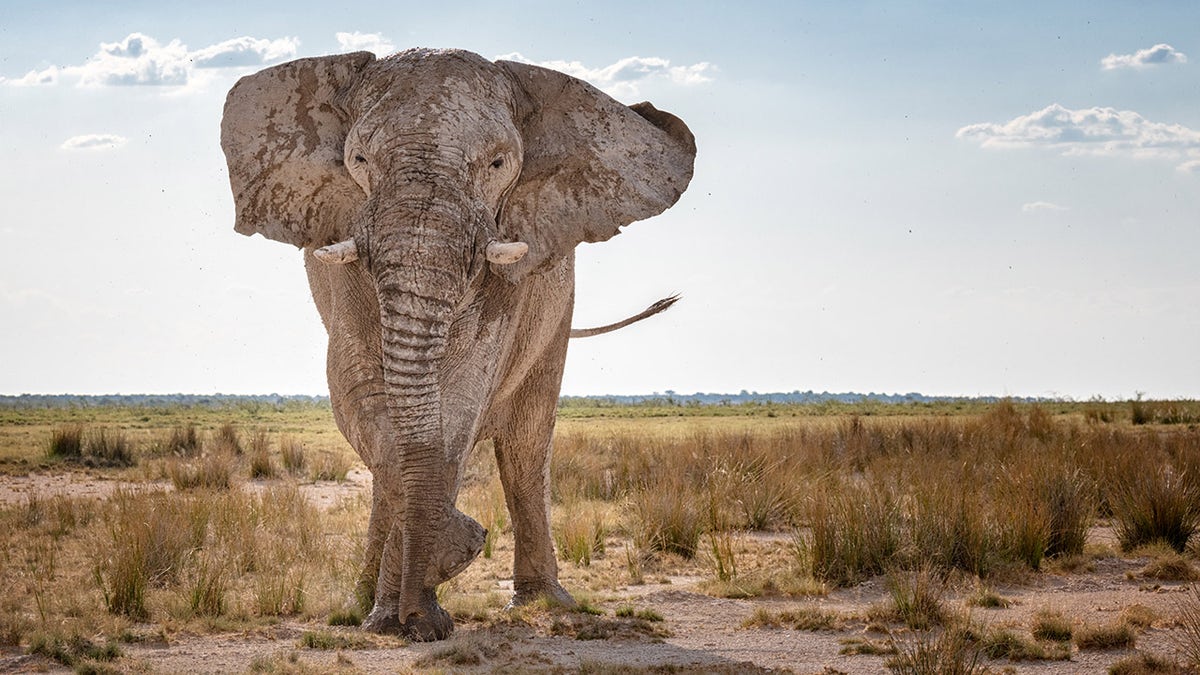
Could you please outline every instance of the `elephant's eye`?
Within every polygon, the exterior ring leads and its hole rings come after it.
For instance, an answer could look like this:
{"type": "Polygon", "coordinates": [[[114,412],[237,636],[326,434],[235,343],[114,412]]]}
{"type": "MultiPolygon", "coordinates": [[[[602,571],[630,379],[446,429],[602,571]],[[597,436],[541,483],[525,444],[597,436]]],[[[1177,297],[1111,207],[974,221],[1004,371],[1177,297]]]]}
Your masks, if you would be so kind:
{"type": "Polygon", "coordinates": [[[501,168],[505,163],[503,157],[498,157],[491,162],[491,167],[497,169],[501,168]]]}
{"type": "Polygon", "coordinates": [[[360,154],[356,154],[354,157],[355,162],[361,164],[365,164],[367,160],[366,159],[365,157],[360,154]]]}

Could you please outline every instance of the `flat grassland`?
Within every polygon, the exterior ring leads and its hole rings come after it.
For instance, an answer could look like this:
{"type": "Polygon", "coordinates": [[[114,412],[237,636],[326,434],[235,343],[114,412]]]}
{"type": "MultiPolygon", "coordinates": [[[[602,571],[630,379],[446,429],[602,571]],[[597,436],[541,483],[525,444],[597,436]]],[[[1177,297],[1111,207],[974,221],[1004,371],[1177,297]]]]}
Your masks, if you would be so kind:
{"type": "Polygon", "coordinates": [[[598,406],[573,402],[560,410],[552,470],[552,518],[563,583],[581,603],[578,610],[543,607],[504,608],[511,593],[512,535],[493,457],[485,442],[472,454],[457,505],[490,531],[483,554],[466,572],[439,588],[439,598],[456,619],[456,635],[441,644],[414,644],[357,630],[364,611],[355,589],[370,503],[370,476],[338,432],[327,405],[28,409],[0,408],[0,670],[139,672],[731,672],[1185,672],[1200,667],[1200,536],[1200,402],[1117,402],[674,406],[598,406]]]}

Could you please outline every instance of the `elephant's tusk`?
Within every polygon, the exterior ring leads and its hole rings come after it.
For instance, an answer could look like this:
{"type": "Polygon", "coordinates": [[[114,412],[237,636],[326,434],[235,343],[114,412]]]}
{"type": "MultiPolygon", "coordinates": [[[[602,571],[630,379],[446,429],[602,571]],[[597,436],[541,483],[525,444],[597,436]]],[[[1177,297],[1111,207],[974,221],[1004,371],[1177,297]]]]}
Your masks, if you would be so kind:
{"type": "Polygon", "coordinates": [[[352,262],[358,259],[358,253],[357,246],[354,239],[349,239],[344,241],[320,248],[313,251],[313,256],[320,261],[327,264],[344,264],[352,262]]]}
{"type": "Polygon", "coordinates": [[[489,262],[500,265],[505,265],[512,264],[522,259],[529,250],[529,246],[523,242],[505,242],[491,241],[486,248],[486,257],[489,262]]]}

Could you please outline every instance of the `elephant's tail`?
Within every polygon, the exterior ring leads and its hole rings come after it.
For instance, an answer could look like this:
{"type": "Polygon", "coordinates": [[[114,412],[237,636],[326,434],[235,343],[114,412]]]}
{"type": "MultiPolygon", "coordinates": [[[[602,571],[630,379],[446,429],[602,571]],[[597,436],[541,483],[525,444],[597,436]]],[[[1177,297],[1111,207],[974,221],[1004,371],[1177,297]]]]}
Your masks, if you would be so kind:
{"type": "Polygon", "coordinates": [[[676,294],[657,301],[641,312],[637,314],[618,322],[599,327],[582,329],[572,328],[570,332],[570,338],[589,337],[608,333],[622,328],[666,310],[681,298],[676,294]]]}

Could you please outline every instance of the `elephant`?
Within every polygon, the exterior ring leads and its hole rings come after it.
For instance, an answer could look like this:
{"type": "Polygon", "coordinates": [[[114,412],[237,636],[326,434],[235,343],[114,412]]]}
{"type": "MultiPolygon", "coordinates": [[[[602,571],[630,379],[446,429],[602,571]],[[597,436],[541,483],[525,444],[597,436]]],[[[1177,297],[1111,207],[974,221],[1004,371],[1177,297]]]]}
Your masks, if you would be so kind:
{"type": "Polygon", "coordinates": [[[492,439],[515,542],[513,606],[541,598],[570,607],[575,602],[560,584],[549,522],[549,460],[574,301],[574,249],[579,243],[606,241],[632,222],[655,216],[673,205],[691,182],[697,145],[684,121],[645,102],[626,107],[583,81],[550,69],[454,50],[410,49],[381,59],[366,51],[298,59],[244,76],[229,90],[220,131],[236,210],[234,230],[303,248],[306,274],[318,312],[328,334],[327,376],[335,423],[372,473],[373,488],[364,567],[357,590],[370,608],[362,627],[421,641],[447,638],[454,622],[436,600],[435,587],[465,569],[481,550],[486,530],[455,507],[465,460],[478,441],[492,439]]]}

